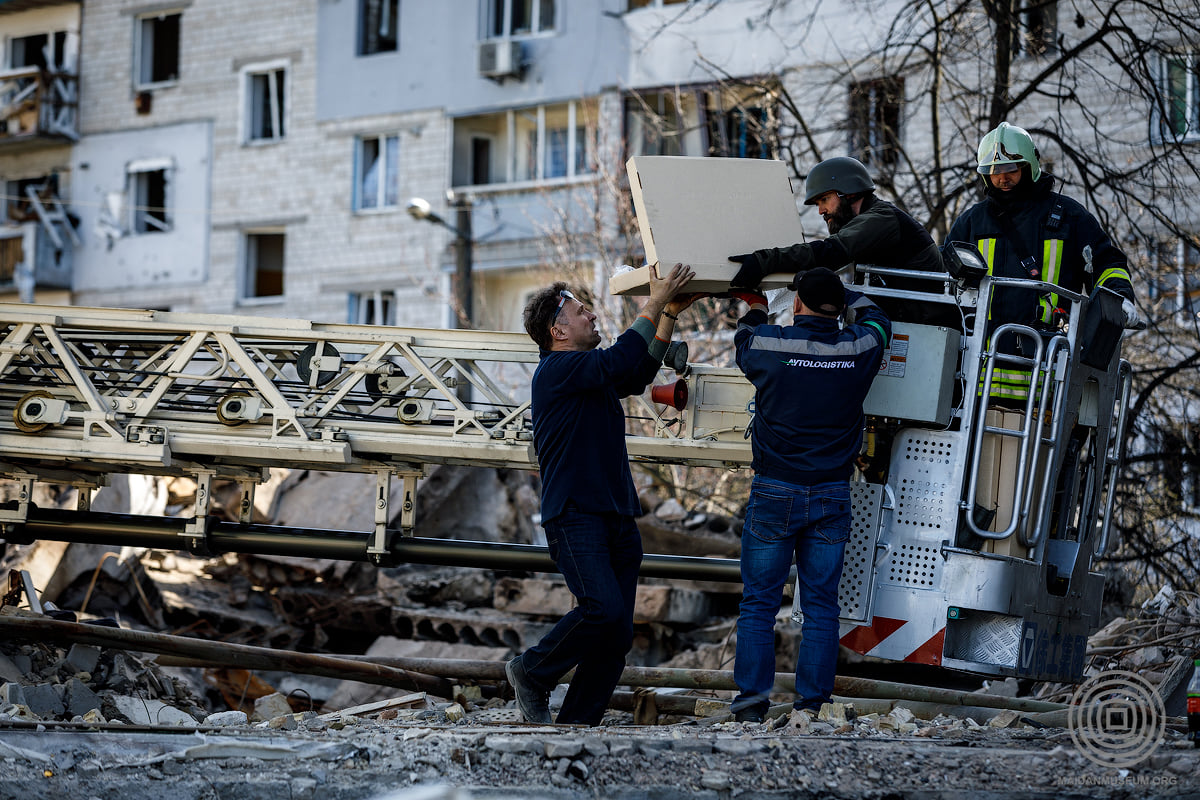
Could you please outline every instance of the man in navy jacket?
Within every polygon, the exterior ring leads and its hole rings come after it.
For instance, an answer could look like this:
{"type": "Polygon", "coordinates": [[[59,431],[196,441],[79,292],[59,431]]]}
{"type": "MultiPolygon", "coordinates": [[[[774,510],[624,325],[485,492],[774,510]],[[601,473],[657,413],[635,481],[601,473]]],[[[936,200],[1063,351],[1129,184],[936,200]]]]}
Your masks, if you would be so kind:
{"type": "Polygon", "coordinates": [[[576,670],[556,721],[598,725],[624,667],[625,656],[632,644],[634,599],[642,554],[641,537],[633,518],[640,514],[640,505],[630,472],[625,441],[625,416],[619,399],[642,392],[658,373],[679,312],[689,307],[695,296],[675,297],[694,274],[691,268],[678,263],[665,278],[658,277],[656,264],[649,267],[650,296],[637,320],[610,347],[601,349],[594,314],[559,282],[535,294],[524,310],[525,329],[542,351],[533,379],[531,400],[534,441],[542,477],[541,512],[550,554],[578,603],[541,641],[506,664],[506,673],[524,717],[530,722],[550,723],[549,693],[567,671],[576,670]]]}
{"type": "Polygon", "coordinates": [[[799,600],[804,616],[802,642],[797,656],[794,707],[817,710],[832,697],[838,649],[838,590],[851,520],[849,480],[861,444],[864,421],[863,404],[891,335],[891,322],[869,298],[845,287],[833,272],[820,266],[800,275],[797,282],[792,326],[769,325],[765,298],[751,293],[734,293],[751,304],[735,334],[737,362],[756,390],[752,434],[754,476],[742,535],[741,574],[744,586],[739,618],[734,673],[740,692],[730,707],[738,721],[761,722],[769,705],[775,670],[774,624],[793,557],[797,563],[799,600]],[[841,326],[838,319],[847,307],[855,313],[855,322],[841,326]]]}

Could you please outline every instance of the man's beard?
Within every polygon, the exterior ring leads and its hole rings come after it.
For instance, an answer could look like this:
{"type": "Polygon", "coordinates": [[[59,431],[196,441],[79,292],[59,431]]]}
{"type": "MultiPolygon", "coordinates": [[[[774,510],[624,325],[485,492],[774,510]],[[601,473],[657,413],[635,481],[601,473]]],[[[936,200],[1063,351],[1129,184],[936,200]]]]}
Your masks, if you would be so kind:
{"type": "Polygon", "coordinates": [[[830,234],[836,234],[847,223],[854,218],[854,213],[851,204],[844,198],[836,209],[826,220],[827,227],[830,234]]]}

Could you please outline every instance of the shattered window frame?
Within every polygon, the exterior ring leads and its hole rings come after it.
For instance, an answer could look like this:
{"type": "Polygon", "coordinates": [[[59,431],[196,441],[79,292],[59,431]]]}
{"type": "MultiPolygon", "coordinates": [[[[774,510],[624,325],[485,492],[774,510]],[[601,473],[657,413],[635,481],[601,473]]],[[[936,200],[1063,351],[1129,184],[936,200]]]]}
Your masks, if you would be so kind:
{"type": "Polygon", "coordinates": [[[593,179],[597,173],[598,127],[598,99],[583,98],[565,102],[509,109],[505,111],[453,118],[452,187],[482,186],[513,188],[550,185],[593,179]],[[478,159],[483,152],[487,155],[489,175],[483,176],[478,159]],[[486,183],[476,182],[482,177],[488,177],[486,183]]]}
{"type": "Polygon", "coordinates": [[[394,326],[396,322],[396,311],[397,307],[396,294],[393,290],[372,290],[374,291],[353,292],[349,294],[348,324],[394,326]]]}
{"type": "Polygon", "coordinates": [[[848,114],[847,125],[850,154],[869,167],[894,167],[899,161],[905,84],[902,76],[892,75],[855,82],[850,85],[848,95],[848,114]]]}
{"type": "Polygon", "coordinates": [[[1157,119],[1157,124],[1154,128],[1157,134],[1156,142],[1190,142],[1200,140],[1200,51],[1165,52],[1159,59],[1157,87],[1161,100],[1155,104],[1154,115],[1157,119]]]}
{"type": "Polygon", "coordinates": [[[143,90],[171,86],[178,83],[180,70],[180,55],[182,31],[182,9],[174,9],[139,15],[135,18],[134,51],[134,90],[143,90]],[[168,46],[172,52],[166,54],[168,46]]]}
{"type": "Polygon", "coordinates": [[[241,70],[242,113],[241,117],[242,133],[241,139],[244,145],[268,145],[283,141],[287,138],[290,83],[289,77],[290,65],[285,59],[271,62],[244,66],[241,70]]]}
{"type": "Polygon", "coordinates": [[[357,56],[366,56],[382,53],[399,51],[399,0],[359,0],[359,36],[357,56]]]}
{"type": "Polygon", "coordinates": [[[358,212],[374,212],[398,209],[399,205],[399,186],[400,136],[396,133],[356,136],[355,157],[354,210],[358,212]]]}
{"type": "Polygon", "coordinates": [[[624,127],[627,156],[672,155],[772,159],[777,150],[776,109],[761,87],[704,83],[626,92],[624,96],[624,127]]]}
{"type": "Polygon", "coordinates": [[[238,302],[244,305],[277,302],[284,298],[286,274],[286,229],[282,227],[245,228],[242,233],[241,281],[238,302]]]}
{"type": "Polygon", "coordinates": [[[524,38],[543,35],[554,35],[557,30],[559,17],[556,0],[481,0],[480,13],[481,28],[479,37],[482,41],[524,38]]]}
{"type": "Polygon", "coordinates": [[[128,194],[127,203],[130,215],[129,230],[134,235],[169,232],[173,230],[172,198],[174,165],[168,161],[156,160],[144,162],[134,162],[127,166],[128,194]]]}

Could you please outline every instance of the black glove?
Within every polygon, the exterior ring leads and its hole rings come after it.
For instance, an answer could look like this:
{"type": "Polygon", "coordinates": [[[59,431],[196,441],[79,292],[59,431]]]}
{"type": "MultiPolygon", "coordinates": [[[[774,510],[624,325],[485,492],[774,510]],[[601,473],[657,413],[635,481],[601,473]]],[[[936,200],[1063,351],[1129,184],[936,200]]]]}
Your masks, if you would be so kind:
{"type": "Polygon", "coordinates": [[[730,256],[728,260],[740,264],[739,270],[730,281],[730,287],[757,290],[765,274],[765,265],[757,252],[730,256]]]}

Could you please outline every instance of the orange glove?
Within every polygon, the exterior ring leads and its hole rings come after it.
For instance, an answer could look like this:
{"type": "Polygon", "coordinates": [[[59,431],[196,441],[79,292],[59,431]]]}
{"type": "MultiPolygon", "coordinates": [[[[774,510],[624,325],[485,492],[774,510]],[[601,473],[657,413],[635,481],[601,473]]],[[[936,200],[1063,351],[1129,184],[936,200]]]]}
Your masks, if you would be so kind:
{"type": "Polygon", "coordinates": [[[752,291],[731,289],[729,293],[732,297],[743,301],[750,305],[767,305],[767,299],[764,295],[752,291]]]}

